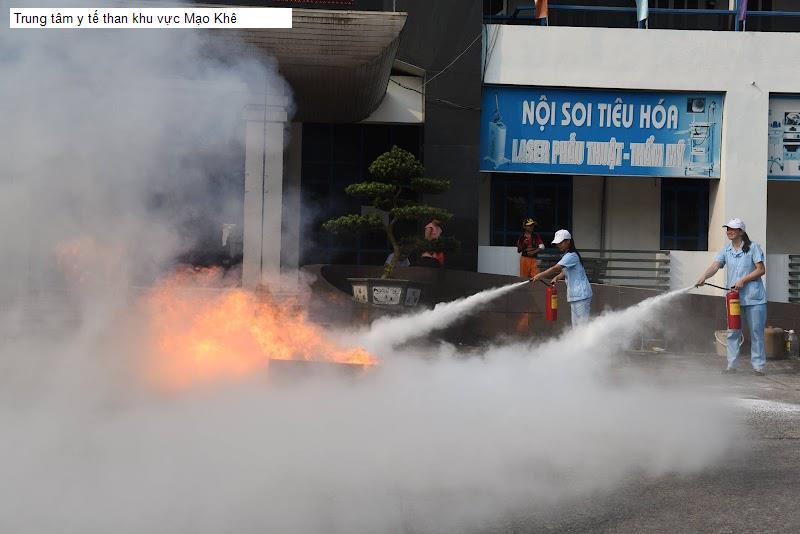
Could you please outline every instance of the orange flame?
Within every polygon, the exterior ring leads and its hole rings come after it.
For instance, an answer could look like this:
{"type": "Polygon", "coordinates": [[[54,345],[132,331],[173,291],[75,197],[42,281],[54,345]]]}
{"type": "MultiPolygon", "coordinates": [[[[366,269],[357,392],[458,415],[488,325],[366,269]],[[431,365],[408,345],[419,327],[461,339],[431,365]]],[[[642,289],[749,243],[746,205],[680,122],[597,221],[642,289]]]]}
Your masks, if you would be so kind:
{"type": "Polygon", "coordinates": [[[123,272],[126,259],[123,248],[118,244],[102,242],[90,235],[84,235],[59,242],[54,249],[56,262],[68,281],[76,285],[83,286],[92,283],[105,283],[112,280],[118,280],[120,272],[123,272]]]}
{"type": "Polygon", "coordinates": [[[219,287],[221,270],[215,268],[177,274],[163,281],[148,294],[145,303],[154,336],[154,351],[147,369],[148,378],[157,385],[171,390],[219,380],[233,379],[265,370],[270,359],[318,361],[366,365],[373,365],[377,361],[364,348],[344,349],[327,340],[322,329],[308,322],[305,313],[292,301],[278,303],[266,295],[258,295],[236,288],[219,287]],[[188,282],[196,287],[187,287],[188,282]]]}

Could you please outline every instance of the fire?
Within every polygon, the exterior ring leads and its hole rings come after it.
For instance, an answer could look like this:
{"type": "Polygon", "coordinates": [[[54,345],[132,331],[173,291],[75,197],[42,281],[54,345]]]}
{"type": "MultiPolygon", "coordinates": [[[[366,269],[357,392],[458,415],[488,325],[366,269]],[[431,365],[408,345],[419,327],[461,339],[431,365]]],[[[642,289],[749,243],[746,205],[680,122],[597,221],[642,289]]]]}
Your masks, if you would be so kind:
{"type": "Polygon", "coordinates": [[[120,266],[124,263],[122,249],[119,245],[102,243],[92,236],[85,235],[59,242],[54,250],[57,263],[63,273],[69,281],[75,284],[82,285],[89,283],[104,283],[118,275],[120,266]]]}
{"type": "Polygon", "coordinates": [[[376,364],[376,360],[364,348],[344,349],[327,339],[322,329],[311,323],[294,302],[278,302],[267,295],[259,295],[233,287],[220,287],[221,269],[202,269],[176,274],[163,281],[146,296],[145,305],[154,337],[153,355],[148,364],[147,373],[150,380],[159,386],[174,389],[220,380],[233,379],[265,370],[270,360],[299,360],[368,365],[376,364]]]}

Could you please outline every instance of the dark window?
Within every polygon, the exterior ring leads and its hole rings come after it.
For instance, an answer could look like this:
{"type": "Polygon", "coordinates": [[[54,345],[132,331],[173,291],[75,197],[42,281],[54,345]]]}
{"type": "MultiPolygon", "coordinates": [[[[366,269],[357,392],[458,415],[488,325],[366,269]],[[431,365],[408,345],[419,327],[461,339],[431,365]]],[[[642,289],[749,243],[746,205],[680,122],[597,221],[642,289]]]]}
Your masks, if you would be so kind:
{"type": "Polygon", "coordinates": [[[572,177],[551,175],[516,175],[494,174],[492,178],[491,195],[491,234],[490,243],[494,246],[514,246],[520,234],[523,220],[531,216],[539,223],[537,231],[548,244],[556,230],[563,228],[571,229],[572,177]]]}
{"type": "Polygon", "coordinates": [[[707,250],[708,240],[709,194],[710,185],[708,180],[663,178],[661,192],[661,241],[660,248],[668,250],[707,250]]]}
{"type": "Polygon", "coordinates": [[[301,264],[326,263],[381,265],[390,251],[385,235],[378,233],[342,239],[321,231],[321,224],[328,219],[350,213],[360,213],[364,200],[347,196],[344,191],[347,185],[368,179],[368,166],[375,158],[395,145],[410,151],[421,159],[422,131],[421,126],[392,125],[328,124],[304,123],[303,128],[301,185],[302,197],[301,220],[304,236],[301,246],[301,264]]]}
{"type": "Polygon", "coordinates": [[[505,13],[505,6],[506,0],[483,0],[483,16],[492,16],[501,15],[505,13]]]}

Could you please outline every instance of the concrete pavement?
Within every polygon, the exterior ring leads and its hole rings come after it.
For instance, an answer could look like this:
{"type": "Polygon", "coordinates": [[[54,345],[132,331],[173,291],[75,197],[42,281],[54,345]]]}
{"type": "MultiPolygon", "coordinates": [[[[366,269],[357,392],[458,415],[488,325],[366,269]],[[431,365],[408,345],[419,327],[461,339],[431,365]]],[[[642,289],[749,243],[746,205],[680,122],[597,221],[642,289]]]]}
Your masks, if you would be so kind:
{"type": "MultiPolygon", "coordinates": [[[[732,375],[721,375],[719,371],[725,366],[725,358],[715,355],[690,355],[631,353],[620,359],[620,365],[675,371],[664,374],[667,380],[679,380],[705,384],[738,405],[737,418],[743,429],[741,446],[719,465],[693,476],[667,476],[651,479],[636,477],[611,493],[592,495],[561,504],[557,509],[523,511],[513,517],[477,531],[488,533],[583,532],[625,533],[642,532],[707,532],[721,533],[800,532],[800,360],[768,361],[766,377],[756,376],[747,371],[732,375]]],[[[739,360],[740,368],[749,369],[749,361],[739,360]]]]}

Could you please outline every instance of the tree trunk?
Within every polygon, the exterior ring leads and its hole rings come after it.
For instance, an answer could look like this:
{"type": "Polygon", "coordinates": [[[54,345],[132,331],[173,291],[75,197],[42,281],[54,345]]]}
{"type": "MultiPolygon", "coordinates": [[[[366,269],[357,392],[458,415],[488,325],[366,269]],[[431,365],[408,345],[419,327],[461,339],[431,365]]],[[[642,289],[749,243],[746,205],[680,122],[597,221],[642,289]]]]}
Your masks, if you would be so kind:
{"type": "Polygon", "coordinates": [[[394,225],[397,219],[392,219],[388,225],[386,233],[392,247],[393,251],[392,259],[388,266],[385,266],[384,271],[381,277],[383,279],[391,278],[393,272],[399,259],[400,247],[393,233],[394,225]]]}

